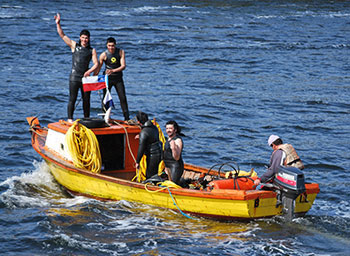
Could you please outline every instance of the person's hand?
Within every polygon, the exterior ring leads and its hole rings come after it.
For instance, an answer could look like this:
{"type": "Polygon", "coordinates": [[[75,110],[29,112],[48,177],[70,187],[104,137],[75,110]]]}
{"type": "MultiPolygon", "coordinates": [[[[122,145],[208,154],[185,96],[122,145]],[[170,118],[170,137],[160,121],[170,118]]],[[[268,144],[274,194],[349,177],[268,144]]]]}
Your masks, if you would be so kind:
{"type": "Polygon", "coordinates": [[[60,15],[58,12],[54,17],[56,24],[59,24],[60,22],[60,15]]]}
{"type": "Polygon", "coordinates": [[[139,139],[139,135],[138,133],[135,137],[135,139],[139,139]]]}
{"type": "Polygon", "coordinates": [[[107,69],[106,72],[107,75],[111,75],[113,73],[112,69],[107,69]]]}
{"type": "Polygon", "coordinates": [[[138,169],[140,168],[140,165],[137,163],[135,163],[135,168],[138,169]]]}
{"type": "Polygon", "coordinates": [[[256,179],[254,182],[254,185],[257,186],[261,183],[260,179],[256,179]]]}
{"type": "Polygon", "coordinates": [[[90,73],[92,73],[87,71],[84,73],[84,77],[90,76],[90,73]]]}

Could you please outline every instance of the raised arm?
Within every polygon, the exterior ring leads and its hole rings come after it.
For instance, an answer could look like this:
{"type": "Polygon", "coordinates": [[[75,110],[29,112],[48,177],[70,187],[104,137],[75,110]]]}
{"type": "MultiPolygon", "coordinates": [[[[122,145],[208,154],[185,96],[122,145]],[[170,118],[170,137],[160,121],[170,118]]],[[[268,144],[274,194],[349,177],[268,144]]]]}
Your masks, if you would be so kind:
{"type": "Polygon", "coordinates": [[[57,29],[57,31],[59,35],[66,44],[70,47],[72,52],[73,52],[76,45],[76,42],[72,40],[67,36],[64,33],[61,27],[60,22],[61,18],[59,13],[55,16],[54,17],[56,23],[57,29]]]}

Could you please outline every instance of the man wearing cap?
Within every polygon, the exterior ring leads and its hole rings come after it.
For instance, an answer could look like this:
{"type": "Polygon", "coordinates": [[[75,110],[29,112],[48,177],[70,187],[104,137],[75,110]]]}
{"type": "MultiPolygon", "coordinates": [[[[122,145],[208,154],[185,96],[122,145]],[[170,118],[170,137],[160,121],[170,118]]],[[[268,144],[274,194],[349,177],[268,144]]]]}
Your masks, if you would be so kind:
{"type": "Polygon", "coordinates": [[[273,179],[278,170],[279,166],[283,165],[286,166],[292,166],[300,169],[304,169],[304,165],[291,144],[283,144],[282,140],[279,136],[275,135],[271,135],[268,140],[268,145],[272,147],[273,151],[270,160],[270,166],[264,174],[259,178],[255,180],[254,185],[258,185],[261,183],[265,183],[273,179]]]}
{"type": "Polygon", "coordinates": [[[269,145],[273,150],[270,161],[270,166],[264,174],[259,178],[254,181],[254,183],[257,187],[260,183],[264,183],[268,182],[273,179],[278,170],[279,166],[283,165],[286,166],[292,166],[300,169],[301,170],[305,168],[297,153],[291,144],[284,144],[281,138],[276,135],[272,134],[267,141],[269,145]]]}
{"type": "Polygon", "coordinates": [[[261,183],[265,183],[273,179],[275,174],[276,174],[280,165],[283,165],[286,155],[283,150],[279,149],[279,145],[282,145],[283,143],[279,136],[275,135],[271,135],[268,140],[268,145],[272,147],[273,151],[270,159],[270,163],[269,167],[265,173],[259,178],[254,181],[254,185],[258,185],[261,183]]]}

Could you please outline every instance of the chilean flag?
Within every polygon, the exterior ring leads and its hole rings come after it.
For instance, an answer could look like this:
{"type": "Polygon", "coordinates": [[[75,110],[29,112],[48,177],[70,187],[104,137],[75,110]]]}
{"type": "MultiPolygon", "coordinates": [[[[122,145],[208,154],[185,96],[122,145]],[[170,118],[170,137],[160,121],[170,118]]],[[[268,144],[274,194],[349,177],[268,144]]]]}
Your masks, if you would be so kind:
{"type": "Polygon", "coordinates": [[[97,76],[93,76],[83,77],[82,80],[83,88],[84,92],[98,90],[106,88],[107,81],[107,77],[104,75],[99,75],[97,76]]]}

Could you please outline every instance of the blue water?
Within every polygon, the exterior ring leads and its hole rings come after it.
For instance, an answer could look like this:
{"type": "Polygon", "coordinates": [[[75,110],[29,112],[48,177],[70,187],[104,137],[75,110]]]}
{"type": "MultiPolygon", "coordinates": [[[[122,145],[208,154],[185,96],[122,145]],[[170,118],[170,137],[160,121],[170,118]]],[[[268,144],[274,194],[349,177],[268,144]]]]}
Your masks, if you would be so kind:
{"type": "MultiPolygon", "coordinates": [[[[0,120],[0,250],[2,255],[350,255],[350,177],[349,133],[350,95],[349,59],[350,5],[349,1],[145,1],[39,1],[1,0],[0,5],[0,107],[1,111],[0,120]],[[58,36],[53,17],[58,10],[61,14],[63,31],[73,40],[77,40],[81,28],[90,29],[92,44],[99,54],[105,50],[106,37],[115,36],[119,46],[125,50],[127,66],[124,76],[129,107],[133,117],[139,109],[156,118],[162,128],[169,119],[177,119],[185,135],[184,161],[206,167],[227,161],[236,161],[245,171],[254,168],[261,176],[272,150],[266,145],[269,134],[278,134],[285,141],[294,145],[305,164],[305,175],[308,181],[319,183],[321,191],[313,207],[305,217],[296,219],[290,224],[279,218],[246,222],[221,222],[203,219],[190,220],[176,212],[128,202],[103,202],[82,197],[71,197],[54,181],[45,164],[31,147],[26,116],[38,115],[42,125],[67,117],[68,79],[71,66],[71,51],[58,36]]],[[[96,92],[92,94],[92,117],[100,112],[100,96],[96,92]]],[[[117,98],[112,117],[123,118],[117,98]]],[[[82,117],[81,101],[75,112],[75,117],[82,117]]]]}

